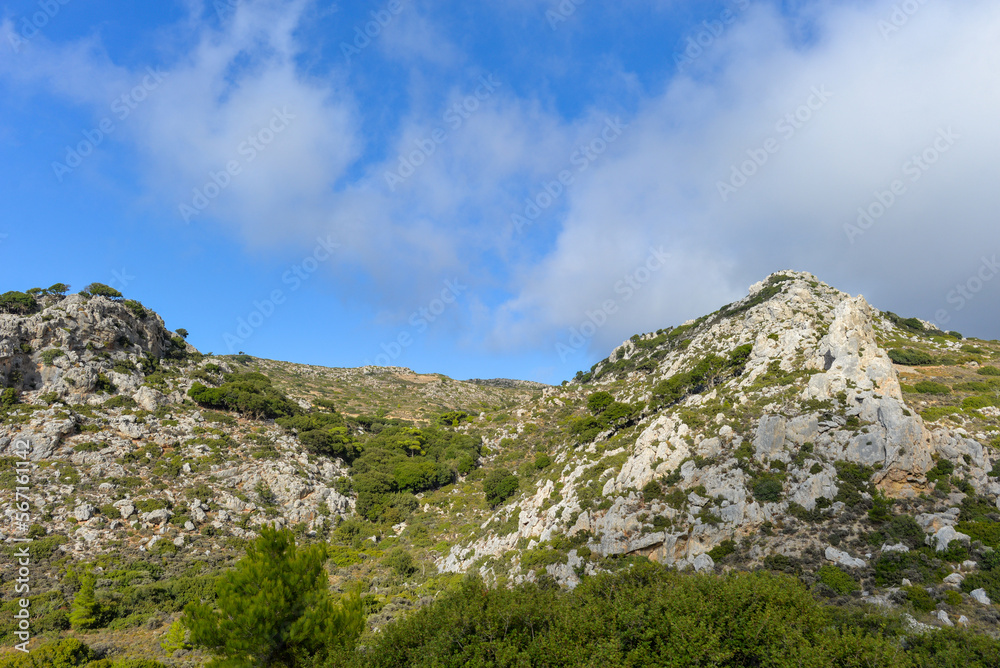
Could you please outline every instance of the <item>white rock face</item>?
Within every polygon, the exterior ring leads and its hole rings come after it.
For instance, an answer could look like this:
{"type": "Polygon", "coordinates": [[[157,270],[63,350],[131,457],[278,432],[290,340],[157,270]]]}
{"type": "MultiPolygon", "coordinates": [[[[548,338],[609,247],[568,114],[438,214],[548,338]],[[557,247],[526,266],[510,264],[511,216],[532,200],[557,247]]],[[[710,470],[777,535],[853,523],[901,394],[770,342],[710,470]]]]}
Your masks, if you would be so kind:
{"type": "Polygon", "coordinates": [[[935,614],[938,620],[944,625],[948,627],[954,626],[947,613],[943,610],[938,610],[935,614]]]}
{"type": "Polygon", "coordinates": [[[133,399],[142,410],[154,412],[160,407],[169,403],[167,397],[160,392],[152,388],[143,386],[133,395],[133,399]]]}
{"type": "Polygon", "coordinates": [[[711,572],[715,566],[714,560],[707,554],[703,553],[694,558],[692,562],[692,566],[696,572],[711,572]]]}
{"type": "Polygon", "coordinates": [[[969,536],[959,532],[952,526],[944,526],[932,535],[928,535],[926,543],[935,545],[936,551],[940,552],[946,550],[951,541],[956,540],[967,544],[972,540],[969,536]]]}
{"type": "Polygon", "coordinates": [[[94,514],[94,507],[88,503],[83,503],[74,510],[73,515],[77,520],[82,522],[91,519],[94,514]]]}
{"type": "MultiPolygon", "coordinates": [[[[557,480],[544,480],[533,494],[524,495],[497,514],[497,522],[484,525],[488,534],[466,545],[457,545],[437,564],[445,571],[463,570],[485,556],[501,556],[521,539],[593,533],[588,547],[599,555],[636,554],[667,564],[686,566],[725,540],[766,542],[766,547],[753,547],[749,556],[756,561],[776,552],[799,555],[804,548],[825,550],[829,560],[849,568],[862,568],[867,561],[819,543],[797,509],[793,520],[788,511],[792,503],[821,516],[836,517],[848,510],[837,498],[843,484],[833,463],[842,460],[874,468],[874,486],[892,498],[916,498],[927,492],[925,473],[944,457],[979,491],[1000,494],[1000,483],[989,480],[990,454],[980,443],[939,423],[926,428],[917,410],[905,405],[896,369],[879,342],[882,331],[895,327],[861,297],[852,297],[820,285],[812,275],[784,272],[782,290],[764,302],[742,308],[755,295],[776,285],[770,280],[751,286],[751,297],[728,307],[686,332],[686,346],[668,348],[658,355],[653,379],[608,386],[622,393],[615,400],[651,402],[650,386],[691,369],[708,355],[724,356],[745,343],[753,345],[742,374],[644,418],[632,443],[615,441],[615,449],[584,464],[570,447],[554,458],[567,463],[557,480]],[[754,485],[766,471],[781,477],[782,489],[777,501],[756,499],[754,485]],[[754,407],[755,418],[748,424],[736,424],[724,411],[703,410],[721,397],[725,405],[754,407]],[[789,386],[769,386],[771,378],[804,370],[811,374],[796,381],[795,408],[785,398],[789,386]],[[673,496],[671,504],[644,497],[643,488],[655,479],[673,496]],[[488,532],[514,514],[520,519],[517,531],[500,537],[488,532]],[[781,524],[785,530],[760,541],[763,523],[781,524]],[[622,454],[625,458],[596,476],[591,470],[622,454]],[[581,504],[581,488],[591,489],[587,506],[581,504]],[[556,482],[560,499],[553,503],[556,482]]],[[[954,531],[958,508],[916,518],[938,550],[963,536],[954,531]]],[[[611,361],[628,360],[642,350],[629,340],[613,352],[611,361]]],[[[907,545],[883,545],[882,552],[907,552],[907,545]]],[[[608,432],[584,450],[593,457],[608,432]]],[[[569,386],[579,397],[597,388],[569,386]]]]}
{"type": "Polygon", "coordinates": [[[861,568],[866,566],[866,562],[859,558],[852,557],[847,553],[828,545],[825,551],[826,559],[839,565],[851,568],[861,568]]]}
{"type": "Polygon", "coordinates": [[[962,581],[964,580],[964,576],[960,573],[952,573],[944,578],[943,582],[950,585],[957,586],[961,585],[962,581]]]}
{"type": "Polygon", "coordinates": [[[987,594],[984,589],[980,588],[970,592],[971,597],[983,605],[989,606],[992,603],[989,596],[987,594]]]}

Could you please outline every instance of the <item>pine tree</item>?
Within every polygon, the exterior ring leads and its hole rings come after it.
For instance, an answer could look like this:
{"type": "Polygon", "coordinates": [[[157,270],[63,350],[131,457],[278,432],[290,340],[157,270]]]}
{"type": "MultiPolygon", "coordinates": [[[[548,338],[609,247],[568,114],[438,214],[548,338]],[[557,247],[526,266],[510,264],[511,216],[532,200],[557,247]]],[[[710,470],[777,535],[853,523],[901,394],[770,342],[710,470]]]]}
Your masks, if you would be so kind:
{"type": "Polygon", "coordinates": [[[96,626],[100,611],[100,605],[96,600],[94,593],[95,579],[93,575],[89,573],[81,577],[81,588],[74,599],[69,617],[69,621],[73,629],[89,629],[96,626]]]}
{"type": "Polygon", "coordinates": [[[191,648],[186,641],[187,630],[184,626],[181,620],[177,620],[171,624],[160,643],[161,647],[169,658],[177,651],[191,648]]]}
{"type": "Polygon", "coordinates": [[[322,544],[299,549],[291,532],[264,528],[256,541],[248,546],[246,556],[238,562],[234,569],[221,577],[216,586],[216,606],[194,603],[187,606],[181,622],[191,631],[190,644],[207,650],[218,658],[211,666],[298,666],[306,658],[323,658],[331,649],[351,645],[363,629],[364,619],[360,598],[356,593],[336,603],[329,592],[327,573],[323,567],[327,550],[322,544]]]}

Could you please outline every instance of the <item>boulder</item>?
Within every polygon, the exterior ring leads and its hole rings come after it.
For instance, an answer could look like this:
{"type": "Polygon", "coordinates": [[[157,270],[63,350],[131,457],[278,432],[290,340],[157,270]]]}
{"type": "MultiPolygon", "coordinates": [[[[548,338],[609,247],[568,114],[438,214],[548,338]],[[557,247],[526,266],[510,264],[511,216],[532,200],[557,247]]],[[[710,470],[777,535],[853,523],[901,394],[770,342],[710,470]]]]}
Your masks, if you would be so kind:
{"type": "Polygon", "coordinates": [[[950,542],[954,540],[960,541],[964,543],[969,543],[972,539],[967,535],[956,531],[953,526],[944,526],[932,535],[928,535],[926,539],[927,544],[935,546],[936,551],[940,552],[946,550],[950,542]]]}
{"type": "Polygon", "coordinates": [[[852,557],[847,553],[828,545],[825,551],[825,558],[837,564],[850,568],[861,568],[865,566],[866,562],[859,558],[852,557]]]}

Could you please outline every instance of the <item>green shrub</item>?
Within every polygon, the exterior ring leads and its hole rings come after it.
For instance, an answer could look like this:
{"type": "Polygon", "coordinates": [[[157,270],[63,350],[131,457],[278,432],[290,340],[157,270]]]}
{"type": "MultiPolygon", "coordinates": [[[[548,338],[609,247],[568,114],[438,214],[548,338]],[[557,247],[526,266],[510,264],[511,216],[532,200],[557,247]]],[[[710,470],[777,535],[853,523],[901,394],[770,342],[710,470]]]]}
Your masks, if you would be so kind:
{"type": "Polygon", "coordinates": [[[933,381],[920,381],[914,385],[914,388],[917,393],[937,395],[946,395],[951,393],[951,389],[949,386],[933,381]]]}
{"type": "Polygon", "coordinates": [[[968,411],[976,410],[996,405],[998,401],[994,398],[989,396],[974,396],[965,398],[962,403],[962,408],[968,411]]]}
{"type": "Polygon", "coordinates": [[[465,411],[457,410],[444,413],[436,418],[436,422],[438,425],[456,427],[470,419],[469,413],[465,411]]]}
{"type": "Polygon", "coordinates": [[[770,474],[763,474],[752,480],[752,492],[756,500],[763,502],[778,502],[782,499],[783,485],[781,478],[776,475],[770,474]]]}
{"type": "Polygon", "coordinates": [[[60,640],[53,641],[36,648],[25,654],[17,653],[5,655],[0,660],[0,668],[73,668],[85,666],[96,657],[89,647],[76,638],[65,638],[60,640]]]}
{"type": "Polygon", "coordinates": [[[270,419],[294,416],[301,413],[301,409],[283,393],[273,387],[271,379],[263,374],[254,372],[228,374],[224,375],[224,382],[219,388],[210,388],[200,383],[194,383],[188,392],[189,396],[202,406],[235,411],[255,419],[270,419]]]}
{"type": "Polygon", "coordinates": [[[917,586],[907,586],[900,589],[906,593],[907,598],[913,606],[915,610],[922,612],[929,612],[935,609],[936,603],[930,594],[925,588],[917,586]]]}
{"type": "Polygon", "coordinates": [[[235,666],[258,665],[302,666],[302,658],[311,657],[310,664],[323,664],[329,653],[350,648],[365,626],[360,597],[357,593],[336,600],[329,590],[329,576],[323,565],[327,557],[325,545],[297,546],[292,532],[275,530],[264,527],[256,540],[248,545],[246,556],[217,581],[215,600],[207,603],[193,602],[186,606],[182,622],[191,632],[190,643],[209,652],[219,659],[218,664],[235,666]]]}
{"type": "MultiPolygon", "coordinates": [[[[677,574],[644,560],[634,560],[620,572],[589,577],[573,591],[530,584],[491,588],[475,578],[466,578],[459,586],[438,596],[434,602],[384,627],[366,643],[366,651],[343,663],[374,668],[450,666],[819,666],[993,666],[1000,644],[988,636],[952,631],[921,635],[908,635],[901,625],[864,610],[842,610],[819,603],[795,577],[765,572],[731,573],[724,576],[677,574]]],[[[545,559],[556,550],[538,550],[545,559]]]]}
{"type": "Polygon", "coordinates": [[[860,590],[860,586],[853,576],[838,567],[828,564],[820,567],[816,574],[819,581],[839,595],[847,595],[860,590]]]}
{"type": "Polygon", "coordinates": [[[120,395],[118,395],[104,401],[101,405],[105,408],[137,408],[137,403],[132,398],[120,395]]]}
{"type": "Polygon", "coordinates": [[[645,484],[642,490],[643,499],[648,503],[654,500],[664,498],[664,492],[660,483],[657,479],[653,478],[645,484]]]}
{"type": "Polygon", "coordinates": [[[141,320],[146,318],[149,314],[149,312],[139,301],[129,299],[122,302],[136,317],[141,320]]]}
{"type": "Polygon", "coordinates": [[[993,366],[981,366],[977,371],[978,375],[989,376],[1000,376],[1000,368],[993,366]]]}
{"type": "Polygon", "coordinates": [[[22,292],[10,291],[0,295],[0,312],[9,314],[26,315],[34,312],[38,307],[38,303],[32,295],[22,292]]]}
{"type": "Polygon", "coordinates": [[[934,360],[931,355],[923,351],[912,349],[891,349],[888,352],[890,358],[894,363],[902,365],[915,366],[932,364],[934,360]]]}
{"type": "Polygon", "coordinates": [[[587,407],[590,412],[595,415],[598,415],[614,402],[613,396],[609,392],[601,391],[589,395],[587,402],[587,407]]]}
{"type": "Polygon", "coordinates": [[[101,393],[112,394],[116,392],[117,388],[109,378],[104,373],[99,373],[95,385],[95,392],[101,393]]]}
{"type": "Polygon", "coordinates": [[[736,545],[734,541],[727,539],[709,551],[708,554],[716,564],[726,557],[736,552],[736,545]]]}
{"type": "Polygon", "coordinates": [[[50,348],[42,351],[41,356],[43,363],[47,366],[51,366],[57,358],[65,355],[65,351],[58,348],[50,348]]]}
{"type": "Polygon", "coordinates": [[[932,406],[920,412],[922,419],[927,422],[935,422],[946,416],[958,414],[962,412],[961,408],[954,406],[932,406]]]}
{"type": "Polygon", "coordinates": [[[487,504],[491,507],[496,507],[511,497],[517,492],[519,484],[518,478],[508,471],[504,469],[496,469],[489,472],[483,482],[483,490],[487,504]]]}
{"type": "Polygon", "coordinates": [[[112,371],[126,375],[130,375],[138,372],[135,366],[130,360],[117,360],[112,367],[112,371]]]}
{"type": "Polygon", "coordinates": [[[389,551],[387,555],[383,558],[383,563],[394,571],[399,576],[406,577],[412,574],[417,570],[412,556],[408,551],[401,547],[396,547],[389,551]]]}
{"type": "Polygon", "coordinates": [[[84,290],[84,292],[92,296],[102,296],[114,301],[121,301],[123,297],[122,293],[115,289],[103,284],[94,282],[88,285],[84,290]]]}
{"type": "Polygon", "coordinates": [[[894,517],[888,522],[881,527],[880,531],[887,539],[891,539],[897,542],[902,542],[912,549],[916,549],[924,545],[925,537],[924,531],[914,518],[908,515],[899,515],[894,517]]]}
{"type": "Polygon", "coordinates": [[[0,409],[6,410],[19,403],[19,392],[14,388],[4,388],[0,393],[0,409]]]}

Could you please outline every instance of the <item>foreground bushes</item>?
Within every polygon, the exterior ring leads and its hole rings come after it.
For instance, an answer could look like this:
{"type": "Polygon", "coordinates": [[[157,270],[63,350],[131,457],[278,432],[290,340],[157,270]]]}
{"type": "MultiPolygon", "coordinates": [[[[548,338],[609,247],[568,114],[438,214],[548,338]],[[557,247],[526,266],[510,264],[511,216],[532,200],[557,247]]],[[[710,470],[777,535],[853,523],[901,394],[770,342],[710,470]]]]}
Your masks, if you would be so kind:
{"type": "Polygon", "coordinates": [[[67,638],[57,641],[48,643],[25,654],[20,652],[0,658],[0,668],[166,668],[163,664],[152,660],[140,659],[120,659],[115,661],[108,659],[95,659],[95,653],[85,644],[74,638],[67,638]]]}
{"type": "Polygon", "coordinates": [[[765,573],[731,573],[725,576],[679,574],[652,563],[639,563],[626,572],[589,578],[573,592],[562,592],[553,587],[526,585],[513,589],[489,589],[477,580],[466,580],[459,589],[409,617],[388,626],[370,640],[365,653],[343,659],[348,666],[402,666],[600,666],[604,668],[631,666],[801,666],[805,667],[858,666],[914,667],[921,666],[996,666],[1000,661],[1000,643],[987,637],[950,630],[903,638],[903,625],[891,618],[835,608],[818,603],[799,581],[788,576],[765,573]]]}

